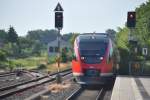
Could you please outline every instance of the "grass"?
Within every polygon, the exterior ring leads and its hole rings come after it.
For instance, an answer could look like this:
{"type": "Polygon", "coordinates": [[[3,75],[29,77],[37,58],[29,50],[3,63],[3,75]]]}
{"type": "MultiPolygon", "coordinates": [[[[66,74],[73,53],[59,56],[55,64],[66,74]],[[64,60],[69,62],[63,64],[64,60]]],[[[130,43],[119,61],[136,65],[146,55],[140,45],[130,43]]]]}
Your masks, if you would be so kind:
{"type": "MultiPolygon", "coordinates": [[[[58,69],[58,64],[56,63],[52,64],[49,64],[47,67],[47,71],[54,72],[56,72],[58,69]]],[[[71,62],[67,62],[69,63],[60,63],[60,71],[63,70],[68,69],[66,68],[71,68],[71,62]]]]}
{"type": "MultiPolygon", "coordinates": [[[[51,72],[56,72],[58,70],[57,63],[47,64],[47,57],[28,57],[30,58],[20,59],[15,59],[11,61],[17,65],[20,65],[20,63],[22,67],[29,70],[31,69],[35,69],[39,66],[37,65],[44,64],[47,66],[47,69],[44,70],[51,72]]],[[[70,68],[71,64],[71,62],[67,62],[69,63],[61,63],[60,66],[60,71],[65,69],[70,68]]]]}
{"type": "Polygon", "coordinates": [[[147,64],[145,65],[150,67],[150,61],[147,61],[146,63],[147,64]]]}
{"type": "Polygon", "coordinates": [[[28,57],[30,58],[20,59],[16,59],[12,60],[16,65],[20,65],[21,63],[21,66],[27,69],[32,69],[37,68],[38,65],[42,63],[43,64],[47,63],[46,62],[46,57],[28,57]]]}

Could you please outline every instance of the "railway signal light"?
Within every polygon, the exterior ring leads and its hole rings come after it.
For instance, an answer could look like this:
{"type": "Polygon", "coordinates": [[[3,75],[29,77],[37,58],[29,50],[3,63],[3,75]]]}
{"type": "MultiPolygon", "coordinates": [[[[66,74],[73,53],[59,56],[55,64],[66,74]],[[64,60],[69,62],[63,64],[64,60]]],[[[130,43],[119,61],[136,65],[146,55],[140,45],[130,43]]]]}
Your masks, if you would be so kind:
{"type": "MultiPolygon", "coordinates": [[[[60,31],[63,27],[63,9],[60,4],[59,2],[54,10],[55,14],[55,28],[59,29],[58,30],[58,34],[59,32],[58,37],[58,58],[60,58],[60,31]]],[[[60,68],[60,61],[58,61],[58,67],[57,65],[58,69],[58,73],[56,77],[56,79],[57,83],[61,83],[61,75],[59,74],[60,68]]]]}
{"type": "Polygon", "coordinates": [[[59,29],[59,30],[63,28],[63,9],[60,4],[59,2],[54,10],[55,14],[55,28],[59,29]]]}
{"type": "Polygon", "coordinates": [[[55,26],[56,28],[60,28],[60,30],[63,26],[63,13],[61,12],[55,12],[55,26]]]}
{"type": "Polygon", "coordinates": [[[136,25],[136,12],[132,11],[133,12],[128,12],[127,19],[127,27],[130,28],[134,28],[136,25]]]}

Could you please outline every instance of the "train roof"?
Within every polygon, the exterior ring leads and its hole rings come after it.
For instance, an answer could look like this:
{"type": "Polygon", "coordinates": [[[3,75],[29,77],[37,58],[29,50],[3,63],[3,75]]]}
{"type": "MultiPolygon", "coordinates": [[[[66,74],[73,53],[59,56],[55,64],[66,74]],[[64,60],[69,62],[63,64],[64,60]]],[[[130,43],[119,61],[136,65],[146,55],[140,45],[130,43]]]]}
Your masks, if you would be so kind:
{"type": "Polygon", "coordinates": [[[104,36],[108,36],[108,33],[83,33],[79,35],[99,35],[104,36]]]}
{"type": "Polygon", "coordinates": [[[107,33],[83,33],[85,34],[80,34],[77,39],[78,39],[79,42],[94,41],[103,41],[108,42],[109,41],[109,37],[108,37],[107,33]]]}

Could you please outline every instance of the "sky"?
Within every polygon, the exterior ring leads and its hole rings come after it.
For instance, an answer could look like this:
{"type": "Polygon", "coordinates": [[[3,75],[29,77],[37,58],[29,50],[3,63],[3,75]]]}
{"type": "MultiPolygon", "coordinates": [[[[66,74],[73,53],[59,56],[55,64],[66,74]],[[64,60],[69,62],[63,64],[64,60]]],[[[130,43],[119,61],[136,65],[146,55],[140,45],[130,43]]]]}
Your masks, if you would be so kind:
{"type": "Polygon", "coordinates": [[[72,32],[76,32],[81,33],[88,32],[104,32],[108,29],[112,29],[117,30],[117,27],[124,27],[124,25],[126,21],[127,12],[130,11],[134,11],[136,7],[139,7],[139,5],[146,2],[148,0],[0,0],[0,29],[5,29],[7,32],[10,26],[10,25],[14,27],[16,31],[19,36],[25,36],[29,30],[33,30],[40,29],[44,30],[47,29],[55,29],[54,24],[54,10],[58,2],[61,4],[64,10],[64,26],[61,32],[61,34],[69,33],[72,32]]]}

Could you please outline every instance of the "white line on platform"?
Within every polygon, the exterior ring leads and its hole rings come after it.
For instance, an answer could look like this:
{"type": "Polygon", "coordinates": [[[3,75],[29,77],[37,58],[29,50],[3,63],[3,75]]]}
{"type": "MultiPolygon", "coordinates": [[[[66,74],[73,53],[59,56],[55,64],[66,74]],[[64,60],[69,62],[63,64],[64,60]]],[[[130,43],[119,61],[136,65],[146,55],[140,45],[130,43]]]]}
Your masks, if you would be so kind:
{"type": "Polygon", "coordinates": [[[137,85],[133,77],[131,79],[131,83],[134,93],[135,100],[144,100],[141,95],[140,90],[139,90],[137,85]]]}
{"type": "Polygon", "coordinates": [[[120,77],[118,77],[117,76],[116,81],[114,85],[115,87],[113,89],[111,97],[111,100],[120,100],[119,95],[120,82],[120,77]]]}

